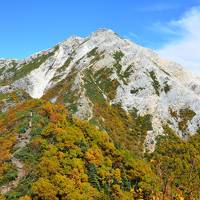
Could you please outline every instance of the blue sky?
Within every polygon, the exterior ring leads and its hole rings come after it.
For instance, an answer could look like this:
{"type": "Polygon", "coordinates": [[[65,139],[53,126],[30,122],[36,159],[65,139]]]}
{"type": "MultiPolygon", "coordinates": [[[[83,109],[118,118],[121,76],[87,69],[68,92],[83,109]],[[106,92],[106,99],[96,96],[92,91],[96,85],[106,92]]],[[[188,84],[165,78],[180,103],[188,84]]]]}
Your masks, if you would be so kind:
{"type": "Polygon", "coordinates": [[[0,0],[0,57],[9,58],[23,58],[33,53],[50,47],[72,35],[76,35],[85,36],[99,28],[111,28],[122,36],[130,39],[144,46],[159,50],[164,56],[166,52],[163,53],[167,45],[172,44],[186,37],[188,30],[178,24],[181,19],[185,18],[192,9],[197,8],[200,4],[200,0],[142,0],[138,1],[134,0],[0,0]]]}

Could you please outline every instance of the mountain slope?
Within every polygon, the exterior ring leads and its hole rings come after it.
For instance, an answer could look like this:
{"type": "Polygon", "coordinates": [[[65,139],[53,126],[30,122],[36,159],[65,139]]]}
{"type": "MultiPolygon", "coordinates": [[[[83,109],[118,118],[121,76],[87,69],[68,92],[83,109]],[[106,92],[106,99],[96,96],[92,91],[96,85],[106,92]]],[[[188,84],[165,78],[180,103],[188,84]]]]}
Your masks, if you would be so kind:
{"type": "Polygon", "coordinates": [[[132,199],[141,197],[145,197],[149,198],[160,194],[155,189],[158,185],[159,179],[151,169],[149,164],[145,161],[134,157],[129,151],[116,148],[112,140],[106,132],[101,132],[87,122],[76,118],[72,118],[64,107],[60,105],[55,105],[45,101],[39,100],[30,100],[11,109],[4,116],[0,116],[0,129],[1,133],[0,142],[0,152],[4,153],[0,158],[0,191],[8,200],[27,199],[40,199],[47,200],[70,199],[78,200],[81,199],[132,199]],[[11,160],[16,159],[20,164],[20,168],[11,160]],[[28,138],[25,144],[24,141],[27,135],[28,138]]]}
{"type": "Polygon", "coordinates": [[[140,148],[142,153],[145,145],[150,152],[154,149],[157,136],[163,134],[163,126],[167,124],[182,138],[186,138],[191,134],[195,134],[198,129],[200,117],[200,80],[185,70],[179,65],[160,58],[157,54],[150,50],[139,46],[128,40],[122,38],[112,31],[106,29],[102,29],[92,33],[88,38],[72,37],[53,48],[43,52],[38,53],[23,61],[7,60],[1,60],[0,65],[0,78],[2,82],[0,89],[1,92],[6,93],[18,89],[22,89],[34,98],[42,98],[57,103],[63,103],[73,113],[80,118],[88,120],[109,133],[116,143],[124,146],[128,146],[132,150],[140,148]],[[130,141],[136,141],[134,146],[130,141]]]}
{"type": "Polygon", "coordinates": [[[143,157],[139,157],[126,149],[123,149],[116,145],[108,134],[99,130],[86,121],[83,121],[71,116],[67,110],[61,105],[55,104],[42,100],[29,100],[12,108],[0,116],[0,199],[15,200],[54,200],[65,199],[84,200],[89,199],[93,200],[97,199],[114,200],[137,200],[142,199],[146,200],[163,199],[199,199],[200,175],[200,134],[189,137],[187,141],[182,140],[168,127],[164,127],[165,137],[159,137],[155,150],[152,154],[147,154],[143,157]]]}

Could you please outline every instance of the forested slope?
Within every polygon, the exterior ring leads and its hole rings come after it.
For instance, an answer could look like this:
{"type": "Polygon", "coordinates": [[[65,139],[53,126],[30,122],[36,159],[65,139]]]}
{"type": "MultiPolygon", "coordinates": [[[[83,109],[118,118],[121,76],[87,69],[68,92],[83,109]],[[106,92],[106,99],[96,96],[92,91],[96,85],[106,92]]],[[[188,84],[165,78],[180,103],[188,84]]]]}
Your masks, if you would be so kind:
{"type": "Polygon", "coordinates": [[[16,168],[12,164],[11,160],[13,151],[15,152],[18,141],[16,137],[17,134],[24,135],[29,126],[30,114],[32,112],[32,119],[31,138],[29,143],[17,152],[16,157],[25,164],[23,168],[25,175],[17,186],[0,198],[13,199],[42,199],[46,200],[67,199],[153,199],[198,199],[200,183],[199,179],[200,173],[200,137],[198,134],[184,141],[177,137],[169,127],[164,127],[166,135],[159,138],[157,148],[152,154],[139,155],[129,151],[114,144],[110,136],[105,132],[99,130],[94,126],[71,115],[62,105],[54,104],[41,100],[28,100],[22,104],[18,104],[15,108],[11,108],[7,113],[1,114],[0,119],[0,129],[1,133],[0,142],[0,187],[13,180],[18,176],[16,168]]]}

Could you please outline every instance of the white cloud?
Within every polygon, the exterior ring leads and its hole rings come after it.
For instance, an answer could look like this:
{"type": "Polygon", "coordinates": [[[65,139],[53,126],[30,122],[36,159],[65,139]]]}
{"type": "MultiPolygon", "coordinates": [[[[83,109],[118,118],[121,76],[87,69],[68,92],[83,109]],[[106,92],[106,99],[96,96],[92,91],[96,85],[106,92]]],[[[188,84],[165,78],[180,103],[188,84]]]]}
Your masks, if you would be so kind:
{"type": "Polygon", "coordinates": [[[160,49],[159,48],[158,53],[162,56],[171,60],[173,60],[181,64],[194,73],[200,75],[200,7],[195,7],[197,8],[193,8],[184,15],[181,19],[176,21],[172,21],[167,25],[166,30],[170,28],[172,32],[177,31],[177,36],[179,32],[182,37],[179,38],[181,39],[175,39],[175,41],[172,41],[166,44],[160,49]]]}

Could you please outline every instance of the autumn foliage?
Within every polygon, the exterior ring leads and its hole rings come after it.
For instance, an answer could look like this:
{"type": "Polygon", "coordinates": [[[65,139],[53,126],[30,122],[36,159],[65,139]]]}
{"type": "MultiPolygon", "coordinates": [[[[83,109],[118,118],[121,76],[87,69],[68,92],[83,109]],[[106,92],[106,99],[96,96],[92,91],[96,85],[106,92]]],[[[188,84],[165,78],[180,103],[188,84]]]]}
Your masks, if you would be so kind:
{"type": "MultiPolygon", "coordinates": [[[[75,200],[112,199],[117,200],[148,199],[161,199],[165,200],[178,199],[199,199],[200,180],[199,176],[200,166],[199,149],[200,139],[199,135],[194,136],[185,141],[180,140],[168,127],[165,127],[166,136],[158,139],[155,152],[143,156],[140,154],[134,154],[135,148],[133,147],[134,151],[129,151],[115,144],[110,136],[104,131],[98,130],[95,126],[71,116],[65,108],[61,105],[55,105],[42,100],[30,100],[11,109],[5,114],[0,116],[0,128],[1,132],[0,141],[0,184],[3,185],[7,181],[6,177],[15,170],[10,163],[11,157],[16,140],[16,135],[22,128],[27,129],[27,119],[33,112],[32,121],[31,140],[29,144],[17,153],[17,157],[24,162],[27,175],[14,190],[5,195],[5,199],[12,200],[18,199],[23,200],[37,199],[35,200],[75,200]]],[[[114,110],[112,112],[114,116],[112,120],[116,123],[117,117],[114,110]]],[[[113,127],[117,134],[119,130],[123,130],[124,135],[124,127],[118,130],[113,127]]],[[[126,120],[130,122],[129,115],[126,120]]]]}

